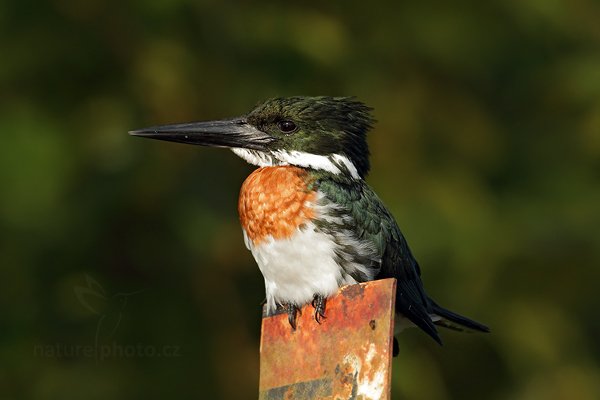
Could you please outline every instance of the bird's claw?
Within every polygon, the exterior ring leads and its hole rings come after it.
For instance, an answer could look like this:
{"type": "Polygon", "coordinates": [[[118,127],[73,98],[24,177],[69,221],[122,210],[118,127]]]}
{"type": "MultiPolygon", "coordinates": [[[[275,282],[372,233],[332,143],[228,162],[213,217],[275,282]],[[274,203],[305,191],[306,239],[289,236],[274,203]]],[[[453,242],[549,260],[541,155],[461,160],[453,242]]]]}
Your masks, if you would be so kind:
{"type": "Polygon", "coordinates": [[[326,318],[325,316],[326,302],[326,297],[323,296],[319,294],[315,294],[312,302],[312,306],[315,308],[315,312],[314,316],[316,321],[320,324],[322,320],[326,318]]]}
{"type": "Polygon", "coordinates": [[[296,329],[296,320],[297,314],[301,314],[300,310],[295,304],[291,303],[286,303],[284,307],[288,315],[288,321],[294,332],[296,329]]]}
{"type": "MultiPolygon", "coordinates": [[[[314,317],[319,324],[326,318],[325,314],[326,304],[326,297],[318,294],[315,294],[311,305],[315,308],[315,312],[314,317]]],[[[296,322],[298,313],[301,315],[301,309],[296,305],[292,303],[286,303],[282,304],[283,308],[288,316],[288,321],[294,332],[297,326],[296,322]]]]}

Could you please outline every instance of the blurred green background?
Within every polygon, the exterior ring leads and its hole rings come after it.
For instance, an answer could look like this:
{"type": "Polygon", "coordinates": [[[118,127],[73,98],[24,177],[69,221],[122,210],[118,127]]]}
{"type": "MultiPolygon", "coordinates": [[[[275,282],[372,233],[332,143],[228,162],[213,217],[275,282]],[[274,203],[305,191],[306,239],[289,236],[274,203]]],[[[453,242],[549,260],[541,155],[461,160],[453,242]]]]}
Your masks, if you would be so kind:
{"type": "Polygon", "coordinates": [[[313,3],[166,1],[112,3],[98,0],[11,1],[0,2],[0,398],[5,399],[249,399],[257,397],[260,305],[265,293],[261,276],[243,242],[236,211],[238,188],[252,168],[227,151],[129,138],[126,131],[154,124],[220,118],[243,114],[264,98],[289,95],[354,95],[374,108],[378,123],[370,136],[373,168],[368,180],[394,213],[424,271],[427,291],[441,303],[492,326],[491,335],[465,335],[444,331],[442,348],[416,329],[400,335],[401,357],[394,362],[393,394],[398,399],[600,399],[600,23],[600,6],[593,0],[564,1],[418,2],[317,2],[313,3]]]}

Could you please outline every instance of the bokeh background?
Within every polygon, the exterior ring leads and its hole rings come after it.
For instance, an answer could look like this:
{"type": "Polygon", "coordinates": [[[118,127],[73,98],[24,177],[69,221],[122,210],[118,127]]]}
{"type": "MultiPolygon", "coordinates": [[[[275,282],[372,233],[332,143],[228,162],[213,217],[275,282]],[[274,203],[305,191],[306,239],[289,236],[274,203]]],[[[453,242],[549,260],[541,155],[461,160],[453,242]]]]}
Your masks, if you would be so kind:
{"type": "Polygon", "coordinates": [[[353,2],[215,2],[186,0],[118,3],[96,0],[8,1],[0,2],[0,398],[4,399],[249,399],[257,397],[260,306],[264,293],[261,275],[244,246],[236,212],[238,189],[252,168],[228,151],[129,138],[127,130],[162,123],[221,118],[242,114],[266,97],[292,95],[354,95],[374,108],[378,124],[370,136],[373,169],[368,181],[392,210],[422,266],[428,291],[443,304],[491,325],[493,335],[464,335],[445,331],[443,348],[415,329],[400,335],[401,357],[394,362],[393,395],[397,399],[600,399],[600,6],[593,0],[563,1],[353,2]]]}

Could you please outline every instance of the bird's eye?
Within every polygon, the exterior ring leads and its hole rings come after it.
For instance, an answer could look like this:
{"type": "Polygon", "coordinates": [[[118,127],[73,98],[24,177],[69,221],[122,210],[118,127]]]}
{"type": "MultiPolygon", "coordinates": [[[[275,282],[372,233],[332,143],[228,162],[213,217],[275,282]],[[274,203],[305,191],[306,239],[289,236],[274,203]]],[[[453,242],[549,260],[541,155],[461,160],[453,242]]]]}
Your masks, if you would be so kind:
{"type": "Polygon", "coordinates": [[[297,128],[296,124],[292,121],[288,120],[282,120],[278,122],[278,126],[281,132],[286,133],[290,133],[294,132],[297,128]]]}

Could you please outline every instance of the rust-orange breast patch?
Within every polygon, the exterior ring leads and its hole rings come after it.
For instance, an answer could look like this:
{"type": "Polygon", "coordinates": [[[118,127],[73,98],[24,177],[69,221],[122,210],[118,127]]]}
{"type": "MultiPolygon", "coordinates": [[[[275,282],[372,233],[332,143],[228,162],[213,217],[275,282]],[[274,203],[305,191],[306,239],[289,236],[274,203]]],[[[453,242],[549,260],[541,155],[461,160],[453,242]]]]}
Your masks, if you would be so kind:
{"type": "Polygon", "coordinates": [[[316,199],[316,192],[307,190],[308,179],[307,172],[300,168],[292,166],[280,166],[276,167],[265,167],[255,170],[245,181],[242,186],[239,199],[238,208],[241,223],[248,237],[255,245],[259,244],[269,236],[279,240],[291,237],[299,226],[314,218],[315,214],[312,207],[316,199]]]}

